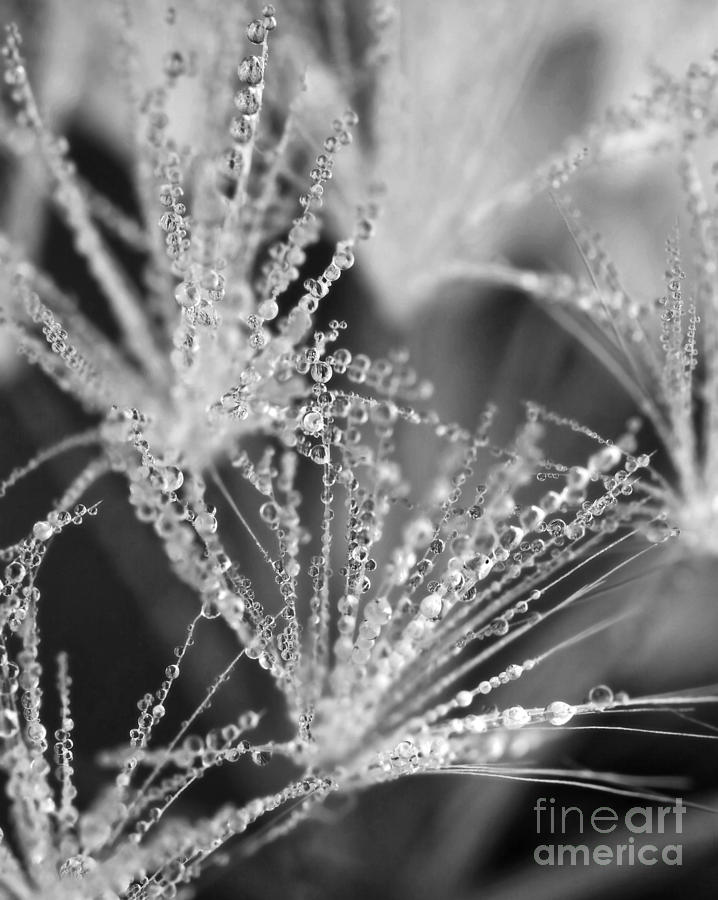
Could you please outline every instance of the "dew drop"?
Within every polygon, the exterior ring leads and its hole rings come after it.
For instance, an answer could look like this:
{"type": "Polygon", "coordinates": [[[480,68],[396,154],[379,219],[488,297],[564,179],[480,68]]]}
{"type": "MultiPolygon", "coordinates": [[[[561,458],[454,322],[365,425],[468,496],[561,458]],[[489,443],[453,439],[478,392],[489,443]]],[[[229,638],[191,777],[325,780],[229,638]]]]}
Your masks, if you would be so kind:
{"type": "Polygon", "coordinates": [[[257,56],[250,56],[243,59],[238,67],[238,76],[241,81],[247,84],[254,85],[259,84],[263,78],[263,63],[261,58],[257,56]]]}
{"type": "Polygon", "coordinates": [[[279,510],[276,504],[270,501],[261,505],[259,511],[260,517],[266,522],[270,524],[278,522],[279,516],[279,510]]]}
{"type": "Polygon", "coordinates": [[[671,527],[663,520],[658,519],[648,523],[645,527],[644,533],[646,538],[650,543],[659,544],[665,542],[671,535],[671,527]]]}
{"type": "Polygon", "coordinates": [[[271,760],[271,753],[268,751],[260,751],[256,750],[251,753],[251,758],[253,763],[258,766],[263,767],[267,765],[271,760]]]}
{"type": "Polygon", "coordinates": [[[422,615],[431,620],[437,619],[440,616],[443,604],[441,596],[437,592],[426,596],[421,602],[420,607],[420,611],[422,615]]]}
{"type": "Polygon", "coordinates": [[[199,302],[201,298],[200,288],[196,284],[192,283],[183,282],[178,285],[175,291],[175,298],[178,304],[184,308],[188,308],[196,306],[199,302]]]}
{"type": "Polygon", "coordinates": [[[567,538],[572,541],[577,541],[584,537],[585,533],[585,527],[577,522],[573,522],[566,525],[564,533],[567,538]]]}
{"type": "Polygon", "coordinates": [[[258,314],[263,318],[269,320],[273,320],[278,314],[279,308],[277,303],[272,299],[267,299],[260,303],[257,310],[258,314]]]}
{"type": "Polygon", "coordinates": [[[589,692],[588,697],[588,703],[598,709],[603,709],[611,705],[614,700],[613,692],[610,687],[603,685],[594,686],[589,692]]]}
{"type": "Polygon", "coordinates": [[[331,378],[333,374],[332,368],[328,363],[319,361],[315,363],[311,368],[310,373],[313,380],[317,383],[327,383],[331,378]]]}
{"type": "Polygon", "coordinates": [[[208,536],[215,533],[217,530],[217,521],[214,515],[206,511],[203,511],[197,515],[194,521],[195,528],[200,535],[204,536],[208,536]]]}
{"type": "Polygon", "coordinates": [[[505,710],[502,715],[502,722],[504,726],[509,729],[516,729],[522,727],[530,722],[531,716],[525,708],[521,706],[514,706],[505,710]]]}
{"type": "Polygon", "coordinates": [[[575,708],[569,704],[563,701],[554,701],[547,706],[546,710],[549,723],[556,726],[560,726],[569,722],[573,717],[575,713],[575,708]]]}
{"type": "Polygon", "coordinates": [[[234,97],[234,103],[237,110],[244,115],[254,115],[259,111],[260,105],[258,96],[255,90],[251,88],[245,88],[238,91],[234,97]]]}
{"type": "Polygon", "coordinates": [[[309,455],[312,461],[318,464],[323,465],[330,462],[330,453],[329,448],[322,444],[318,444],[311,448],[309,455]]]}
{"type": "Polygon", "coordinates": [[[47,541],[53,534],[53,529],[49,522],[42,520],[34,524],[32,531],[34,538],[40,541],[47,541]]]}
{"type": "Polygon", "coordinates": [[[322,431],[324,427],[324,419],[320,411],[312,410],[305,414],[302,420],[302,429],[308,434],[315,435],[322,431]]]}
{"type": "Polygon", "coordinates": [[[256,19],[250,23],[247,29],[247,36],[249,41],[255,44],[260,44],[264,41],[267,31],[266,27],[262,20],[256,19]]]}
{"type": "Polygon", "coordinates": [[[26,575],[26,570],[24,565],[16,559],[5,568],[5,576],[7,581],[11,583],[16,583],[21,581],[26,575]]]}

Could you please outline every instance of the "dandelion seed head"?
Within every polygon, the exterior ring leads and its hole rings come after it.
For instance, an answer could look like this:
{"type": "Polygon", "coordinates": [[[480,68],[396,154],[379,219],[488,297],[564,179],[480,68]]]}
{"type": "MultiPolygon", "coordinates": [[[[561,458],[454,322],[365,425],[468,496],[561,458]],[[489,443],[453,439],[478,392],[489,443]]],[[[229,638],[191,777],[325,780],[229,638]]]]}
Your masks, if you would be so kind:
{"type": "MultiPolygon", "coordinates": [[[[224,134],[199,129],[189,145],[180,145],[170,131],[169,96],[189,77],[185,55],[172,49],[164,59],[165,86],[150,90],[133,110],[140,198],[147,225],[132,224],[107,202],[88,192],[69,157],[67,142],[52,135],[40,115],[24,65],[17,30],[8,30],[5,45],[6,82],[13,85],[19,127],[33,134],[50,176],[52,195],[73,234],[78,253],[84,257],[125,338],[126,353],[116,351],[47,278],[25,262],[11,243],[2,243],[3,269],[10,283],[11,313],[5,320],[21,351],[92,412],[105,411],[110,404],[144,410],[154,447],[200,470],[251,432],[281,432],[286,423],[288,404],[306,388],[295,370],[295,355],[312,340],[311,317],[333,283],[353,264],[353,243],[368,235],[366,213],[357,221],[356,236],[338,244],[332,263],[323,274],[306,282],[307,295],[280,318],[279,300],[299,277],[307,246],[316,240],[319,226],[314,210],[318,208],[337,153],[347,144],[354,113],[338,117],[315,160],[311,180],[284,240],[277,239],[277,217],[293,218],[277,181],[293,163],[288,157],[296,110],[290,109],[274,160],[267,149],[254,150],[269,139],[258,134],[269,67],[269,37],[277,25],[273,12],[250,23],[248,38],[261,49],[237,63],[234,100],[236,112],[224,134]],[[130,285],[95,223],[101,210],[104,223],[121,239],[131,233],[146,258],[144,278],[148,296],[140,297],[130,285]],[[62,311],[50,311],[42,295],[62,311]],[[224,145],[224,163],[218,161],[218,149],[224,145]],[[79,345],[67,342],[70,331],[79,345]],[[43,328],[40,339],[32,322],[43,328]]],[[[327,380],[330,371],[320,348],[311,372],[315,380],[327,380]]]]}
{"type": "MultiPolygon", "coordinates": [[[[658,543],[680,534],[679,545],[686,553],[715,556],[716,546],[713,536],[718,492],[714,462],[715,428],[713,402],[715,373],[712,359],[714,342],[715,244],[714,212],[706,194],[706,177],[696,152],[702,144],[711,145],[711,130],[695,129],[692,123],[696,109],[703,111],[699,118],[714,116],[716,77],[711,66],[690,68],[683,80],[659,81],[649,102],[667,103],[676,131],[683,135],[677,162],[678,179],[685,198],[691,229],[688,237],[676,227],[665,243],[666,263],[662,295],[656,299],[640,298],[627,289],[600,236],[588,230],[579,210],[567,195],[557,201],[592,282],[568,281],[565,293],[557,292],[553,297],[575,322],[577,332],[610,368],[656,433],[668,457],[670,472],[652,479],[646,489],[651,515],[643,528],[650,540],[658,543]]],[[[640,419],[631,430],[640,430],[640,419]]]]}
{"type": "MultiPolygon", "coordinates": [[[[24,538],[0,551],[0,762],[14,826],[13,843],[0,840],[0,884],[22,897],[145,900],[172,897],[197,880],[228,843],[246,832],[250,848],[292,829],[330,795],[422,773],[501,774],[511,762],[540,759],[545,724],[560,728],[577,718],[632,707],[629,697],[602,684],[589,689],[586,701],[521,702],[521,681],[558,652],[600,630],[598,626],[538,652],[522,644],[542,622],[579,601],[590,601],[606,579],[633,560],[625,546],[652,553],[673,531],[673,521],[656,502],[656,477],[631,428],[613,445],[582,424],[533,404],[510,446],[492,445],[490,407],[472,431],[423,408],[431,392],[401,352],[380,359],[341,347],[344,324],[334,319],[320,332],[313,320],[374,230],[385,192],[372,189],[322,271],[306,273],[307,250],[317,240],[338,154],[351,144],[358,117],[351,109],[337,115],[315,149],[296,204],[285,197],[284,180],[296,179],[291,145],[301,104],[291,102],[278,140],[266,126],[277,18],[271,5],[242,28],[243,49],[217,49],[204,60],[179,41],[156,59],[160,82],[140,91],[131,4],[121,4],[141,221],[132,220],[97,197],[78,174],[67,143],[40,116],[16,27],[6,30],[3,76],[16,109],[16,129],[30,133],[49,174],[50,193],[116,322],[121,339],[112,343],[49,277],[27,262],[8,239],[0,244],[0,260],[5,286],[2,320],[23,354],[100,421],[89,432],[64,440],[15,470],[0,484],[0,496],[57,454],[90,446],[100,450],[24,538]],[[73,526],[89,527],[99,508],[80,501],[108,470],[123,474],[136,519],[151,526],[174,573],[196,596],[196,614],[158,671],[158,686],[139,698],[125,746],[105,751],[100,763],[116,772],[87,808],[78,806],[70,666],[63,654],[57,662],[57,715],[48,717],[39,653],[38,572],[47,552],[73,526]],[[179,799],[219,765],[275,770],[279,758],[296,772],[283,786],[240,806],[229,803],[190,823],[175,817],[179,799]],[[278,695],[285,740],[257,736],[263,713],[233,710],[231,720],[208,729],[201,719],[242,665],[261,671],[278,695]],[[163,743],[176,685],[204,628],[224,628],[234,656],[220,667],[197,706],[163,743]],[[437,441],[434,477],[426,484],[411,483],[396,456],[397,439],[413,429],[412,439],[437,441]],[[542,443],[549,426],[567,427],[592,443],[583,464],[569,466],[547,459],[542,443]],[[217,120],[184,139],[172,111],[191,80],[217,120]],[[140,284],[130,283],[102,229],[140,250],[146,262],[140,284]],[[242,529],[268,580],[251,579],[225,525],[228,519],[242,529]],[[305,464],[319,475],[314,528],[302,511],[305,464]],[[253,501],[240,505],[220,461],[251,488],[253,501]],[[260,451],[249,453],[249,435],[264,437],[260,451]]],[[[656,331],[666,358],[660,387],[684,402],[698,320],[683,298],[680,254],[671,242],[666,300],[656,331]]],[[[552,165],[535,180],[561,188],[583,159],[579,153],[552,165]]],[[[691,76],[699,90],[669,97],[669,105],[690,99],[687,114],[698,123],[705,118],[700,72],[691,76]]],[[[623,308],[614,272],[600,252],[593,253],[612,284],[611,310],[623,308]]],[[[373,22],[388,40],[394,13],[389,6],[373,22]]],[[[431,221],[416,250],[432,246],[440,223],[431,221]]],[[[188,12],[175,6],[163,13],[170,29],[188,12]]]]}

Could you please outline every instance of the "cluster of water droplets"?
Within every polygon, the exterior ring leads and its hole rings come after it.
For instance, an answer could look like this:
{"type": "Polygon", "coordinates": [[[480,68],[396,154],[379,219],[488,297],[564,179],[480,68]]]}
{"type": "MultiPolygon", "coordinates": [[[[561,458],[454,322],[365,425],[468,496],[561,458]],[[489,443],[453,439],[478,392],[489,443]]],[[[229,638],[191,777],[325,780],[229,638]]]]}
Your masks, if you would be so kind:
{"type": "MultiPolygon", "coordinates": [[[[167,665],[159,687],[138,700],[138,717],[124,749],[106,753],[100,761],[119,770],[112,787],[82,812],[76,807],[75,766],[69,666],[64,653],[58,659],[57,685],[59,717],[52,744],[46,718],[39,657],[38,604],[42,601],[35,581],[48,544],[61,539],[64,528],[82,524],[99,509],[78,504],[69,513],[57,508],[35,523],[27,537],[2,551],[3,581],[0,596],[2,631],[0,638],[0,769],[6,776],[5,792],[13,815],[17,856],[0,833],[0,888],[29,897],[108,899],[174,897],[178,888],[197,879],[206,860],[231,838],[246,831],[256,820],[286,805],[293,812],[274,827],[286,828],[336,787],[331,779],[309,774],[241,807],[226,805],[214,815],[190,824],[168,821],[175,800],[213,768],[225,764],[268,765],[274,752],[290,754],[294,746],[250,739],[262,717],[251,710],[238,715],[234,721],[201,734],[192,727],[227,682],[244,650],[214,678],[203,700],[165,746],[157,745],[155,733],[163,723],[171,693],[203,621],[219,614],[205,604],[187,629],[185,638],[174,650],[174,661],[167,665]]],[[[146,452],[145,463],[167,494],[174,494],[182,482],[177,473],[157,464],[146,452]]],[[[137,429],[140,416],[128,414],[124,419],[137,429]]]]}
{"type": "MultiPolygon", "coordinates": [[[[581,467],[550,467],[539,448],[542,410],[534,406],[513,447],[503,451],[491,446],[488,434],[494,411],[488,410],[475,434],[390,400],[371,399],[330,387],[319,378],[316,394],[318,405],[299,409],[296,449],[324,470],[321,500],[324,511],[318,549],[305,573],[296,559],[297,496],[290,490],[288,503],[265,481],[263,488],[272,499],[262,506],[261,517],[278,541],[279,560],[264,551],[298,598],[303,577],[310,580],[309,618],[304,620],[288,680],[278,679],[299,722],[297,744],[289,753],[318,767],[336,767],[338,781],[359,784],[398,773],[377,760],[398,734],[424,735],[431,746],[434,734],[447,737],[449,751],[427,750],[436,765],[457,761],[450,737],[465,728],[453,719],[486,695],[531,671],[542,658],[513,663],[467,688],[461,684],[473,670],[542,620],[587,592],[585,587],[566,598],[556,585],[607,545],[617,546],[633,534],[629,523],[642,515],[642,500],[629,499],[650,459],[628,456],[616,445],[604,443],[581,467]],[[392,458],[398,428],[424,428],[447,445],[436,484],[422,502],[410,501],[411,488],[392,458]],[[564,484],[522,505],[519,494],[532,491],[549,474],[564,484]],[[388,548],[385,533],[401,508],[404,512],[403,539],[388,548]],[[480,462],[486,471],[485,482],[469,488],[478,461],[494,452],[501,463],[480,462]]],[[[284,646],[274,620],[262,637],[263,652],[284,646]]],[[[535,720],[512,714],[495,718],[496,727],[511,729],[535,720]]],[[[255,484],[259,476],[244,456],[241,464],[255,484]]]]}
{"type": "Polygon", "coordinates": [[[682,80],[657,70],[653,92],[642,100],[642,113],[671,125],[677,155],[677,179],[685,198],[688,229],[675,229],[666,242],[666,264],[663,295],[653,298],[627,290],[601,236],[591,231],[573,202],[566,194],[556,200],[591,279],[580,283],[567,276],[552,290],[546,283],[539,293],[569,315],[573,328],[617,378],[636,403],[639,413],[651,422],[667,453],[670,469],[663,477],[651,477],[643,487],[652,514],[648,533],[657,538],[681,531],[681,545],[691,552],[715,555],[715,524],[718,507],[718,470],[715,463],[718,434],[715,399],[717,382],[716,261],[718,257],[718,207],[710,195],[710,184],[714,189],[716,168],[707,176],[701,158],[711,153],[718,127],[716,99],[718,65],[716,54],[705,65],[692,65],[682,80]]]}
{"type": "MultiPolygon", "coordinates": [[[[26,897],[171,898],[196,879],[213,853],[267,815],[272,837],[292,827],[334,789],[348,790],[428,770],[485,771],[527,752],[516,735],[631,703],[599,685],[583,704],[554,699],[544,706],[491,706],[487,703],[562,648],[500,664],[493,660],[548,617],[590,594],[594,581],[567,592],[563,581],[638,535],[659,544],[669,536],[647,455],[636,454],[635,428],[613,445],[578,424],[533,405],[510,448],[491,445],[492,408],[472,432],[422,408],[431,391],[400,351],[378,360],[339,345],[345,323],[332,319],[323,333],[314,329],[313,317],[354,262],[356,245],[370,237],[379,212],[378,191],[372,193],[320,275],[306,279],[297,305],[283,312],[288,291],[301,277],[339,151],[350,144],[357,117],[349,110],[335,120],[311,166],[307,187],[284,238],[275,239],[279,179],[289,122],[274,158],[262,142],[261,116],[276,12],[268,5],[245,33],[257,50],[239,61],[229,122],[215,145],[180,146],[170,129],[170,100],[184,79],[195,77],[193,61],[180,50],[170,50],[163,62],[164,83],[144,93],[137,107],[142,199],[152,226],[145,232],[92,198],[77,177],[65,142],[51,135],[41,119],[25,72],[17,29],[8,29],[4,46],[5,80],[17,109],[17,126],[34,134],[53,178],[52,194],[121,328],[126,346],[114,348],[55,286],[4,242],[1,263],[10,287],[1,322],[13,331],[23,352],[102,420],[92,431],[46,451],[4,479],[0,495],[56,453],[95,443],[101,452],[68,487],[58,504],[19,543],[0,552],[0,761],[18,828],[19,857],[0,839],[0,883],[26,897]],[[79,502],[88,487],[108,469],[125,474],[135,515],[155,530],[176,573],[197,592],[197,613],[165,666],[158,687],[141,697],[126,747],[103,758],[119,770],[109,790],[84,813],[75,808],[73,728],[68,662],[60,656],[57,675],[60,717],[52,749],[43,720],[36,575],[48,543],[98,511],[79,502]],[[220,764],[268,766],[276,755],[289,758],[300,774],[282,789],[192,823],[172,822],[175,801],[220,764]],[[196,722],[244,660],[265,670],[281,695],[295,734],[286,742],[252,739],[261,717],[249,711],[203,734],[196,722]],[[205,620],[222,619],[236,641],[236,654],[211,682],[202,701],[165,744],[156,743],[178,679],[205,620]],[[221,512],[206,499],[209,479],[253,540],[271,575],[275,596],[262,596],[222,539],[221,512]],[[397,463],[395,450],[401,432],[439,444],[434,483],[419,496],[397,463]],[[540,445],[546,423],[570,427],[596,443],[583,466],[564,466],[546,459],[540,445]],[[96,225],[98,218],[147,252],[143,299],[129,286],[96,225]],[[211,463],[221,451],[259,496],[257,536],[211,463]],[[303,521],[297,480],[301,456],[321,470],[321,525],[313,537],[303,521]],[[252,430],[280,437],[279,449],[265,449],[253,460],[242,440],[252,430]],[[302,549],[313,540],[308,566],[302,549]]],[[[683,335],[680,260],[675,248],[661,334],[665,354],[681,362],[671,383],[689,377],[695,355],[695,314],[683,335]]],[[[579,162],[573,157],[540,175],[560,187],[579,162]]]]}
{"type": "MultiPolygon", "coordinates": [[[[317,277],[305,278],[304,293],[294,306],[282,311],[282,298],[302,276],[309,246],[317,241],[322,225],[318,217],[340,151],[350,144],[357,117],[350,109],[337,118],[310,166],[307,188],[298,196],[299,214],[293,217],[280,185],[293,163],[298,102],[285,111],[284,130],[274,147],[260,124],[270,60],[269,42],[277,24],[274,8],[268,5],[246,29],[246,38],[257,51],[240,59],[226,105],[234,111],[227,129],[197,130],[190,144],[180,143],[172,128],[172,100],[185,82],[199,79],[208,91],[201,55],[184,49],[168,50],[163,66],[163,83],[148,89],[138,81],[137,49],[131,46],[131,11],[125,8],[125,65],[135,128],[139,198],[146,224],[129,227],[127,217],[86,189],[69,156],[67,142],[52,135],[38,111],[22,57],[20,35],[14,26],[7,29],[3,48],[5,80],[16,108],[17,129],[31,133],[51,175],[51,193],[124,335],[123,349],[113,346],[62,290],[22,259],[22,253],[4,241],[1,266],[9,284],[0,323],[12,331],[20,351],[92,412],[104,414],[111,405],[143,408],[155,448],[179,455],[196,472],[222,454],[236,452],[237,442],[250,432],[285,432],[288,402],[307,391],[306,379],[297,376],[296,356],[312,338],[312,318],[334,283],[353,265],[355,244],[370,237],[379,206],[372,198],[359,210],[352,234],[337,244],[331,261],[317,277]],[[145,255],[139,291],[131,286],[98,226],[98,220],[118,238],[131,232],[131,244],[145,255]]],[[[168,35],[179,46],[185,38],[171,16],[168,35]]]]}

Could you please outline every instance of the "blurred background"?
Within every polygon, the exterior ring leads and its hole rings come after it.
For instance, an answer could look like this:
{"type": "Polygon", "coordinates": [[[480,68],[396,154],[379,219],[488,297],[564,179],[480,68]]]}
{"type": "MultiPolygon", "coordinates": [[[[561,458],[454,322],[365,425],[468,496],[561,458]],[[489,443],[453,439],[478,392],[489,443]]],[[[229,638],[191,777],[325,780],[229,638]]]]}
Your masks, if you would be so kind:
{"type": "MultiPolygon", "coordinates": [[[[505,443],[523,419],[523,400],[532,399],[609,437],[617,437],[636,410],[626,393],[576,339],[560,330],[547,311],[513,288],[492,286],[480,273],[486,263],[582,274],[580,259],[550,198],[531,182],[535,168],[571,149],[605,108],[649,88],[651,64],[679,74],[718,47],[718,8],[712,0],[579,0],[411,2],[390,6],[291,0],[275,4],[280,25],[269,72],[286,85],[283,65],[308,72],[307,131],[322,134],[348,102],[363,119],[354,145],[341,159],[327,204],[325,234],[306,262],[307,276],[351,228],[355,208],[376,180],[385,184],[384,211],[375,236],[338,286],[325,316],[348,321],[347,347],[379,357],[396,345],[407,346],[421,375],[436,384],[431,405],[446,419],[472,428],[490,399],[501,407],[495,441],[505,443]]],[[[532,861],[537,795],[591,810],[603,801],[588,791],[449,777],[413,779],[328,806],[295,834],[209,877],[203,898],[521,898],[713,896],[718,882],[716,818],[693,809],[688,813],[683,868],[539,869],[532,861]]],[[[154,532],[134,519],[121,478],[106,477],[88,496],[103,501],[100,517],[53,544],[41,574],[42,620],[48,699],[53,693],[53,657],[64,648],[71,660],[80,800],[88,803],[105,778],[94,762],[99,749],[125,743],[140,695],[155,688],[195,608],[192,594],[171,575],[154,532]]],[[[718,681],[715,560],[682,560],[667,549],[643,579],[614,591],[610,604],[643,604],[635,619],[565,653],[521,690],[520,702],[579,699],[600,681],[633,694],[688,688],[718,681]]],[[[21,26],[32,80],[51,127],[67,136],[79,173],[131,216],[137,215],[132,154],[117,63],[118,26],[113,3],[4,2],[0,16],[21,26]]],[[[590,225],[601,232],[630,289],[648,297],[662,293],[664,241],[684,207],[674,155],[638,146],[606,165],[579,172],[569,188],[590,225]]],[[[2,228],[70,293],[96,325],[113,337],[113,325],[47,196],[42,166],[28,148],[13,146],[5,128],[0,166],[2,228]]],[[[712,804],[718,773],[710,742],[586,731],[549,744],[546,759],[649,777],[673,774],[690,777],[697,802],[712,804]]],[[[43,447],[92,423],[81,410],[17,355],[6,338],[0,345],[0,476],[43,447]]],[[[79,450],[48,466],[1,499],[0,538],[4,546],[22,536],[87,460],[79,450]]],[[[168,731],[202,699],[205,686],[234,654],[231,637],[207,621],[191,654],[166,724],[168,731]]],[[[265,769],[236,767],[215,773],[181,811],[193,817],[230,797],[240,802],[283,782],[287,772],[274,762],[265,769]]],[[[243,709],[267,710],[268,733],[276,700],[270,684],[247,666],[215,700],[205,726],[224,722],[243,709]]],[[[135,3],[149,76],[167,38],[163,18],[135,3]]],[[[576,463],[591,448],[568,429],[552,437],[552,455],[562,463],[576,463]]],[[[201,50],[202,23],[215,22],[222,3],[181,1],[175,10],[198,26],[195,37],[201,50]]],[[[406,442],[403,463],[419,481],[431,473],[431,448],[406,442]]],[[[193,128],[191,97],[172,120],[180,135],[193,128]]],[[[259,562],[246,565],[259,590],[272,587],[259,562]]],[[[226,522],[234,552],[247,556],[241,531],[226,522]]],[[[658,448],[649,427],[641,432],[643,450],[658,448]]],[[[130,277],[139,260],[125,252],[122,262],[130,277]]],[[[242,493],[235,472],[222,469],[234,492],[242,493]]],[[[553,633],[547,629],[535,640],[548,647],[553,633]]],[[[607,802],[620,810],[633,804],[616,798],[607,802]]],[[[303,491],[311,499],[310,473],[303,491]]]]}

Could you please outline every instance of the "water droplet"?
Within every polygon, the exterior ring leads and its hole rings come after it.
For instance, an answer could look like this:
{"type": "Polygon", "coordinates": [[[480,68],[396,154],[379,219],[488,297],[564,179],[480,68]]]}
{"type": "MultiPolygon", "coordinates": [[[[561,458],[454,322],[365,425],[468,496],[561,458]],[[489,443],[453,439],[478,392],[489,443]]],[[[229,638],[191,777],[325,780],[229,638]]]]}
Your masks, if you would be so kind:
{"type": "Polygon", "coordinates": [[[331,378],[333,374],[333,369],[328,363],[319,361],[315,363],[310,370],[312,379],[318,383],[327,383],[331,378]]]}
{"type": "Polygon", "coordinates": [[[324,427],[324,419],[322,413],[316,410],[311,410],[305,414],[302,420],[302,428],[306,433],[315,435],[322,431],[324,427]]]}
{"type": "Polygon", "coordinates": [[[610,687],[603,685],[594,686],[589,692],[588,697],[588,703],[598,709],[603,709],[611,705],[614,700],[613,692],[610,687]]]}
{"type": "Polygon", "coordinates": [[[278,314],[279,308],[277,302],[271,299],[267,299],[260,303],[257,310],[258,314],[263,318],[267,320],[273,320],[278,314]]]}
{"type": "Polygon", "coordinates": [[[577,522],[573,522],[566,525],[564,533],[567,538],[572,541],[577,541],[584,537],[585,533],[585,527],[581,524],[577,522]]]}
{"type": "Polygon", "coordinates": [[[184,476],[181,470],[175,466],[166,466],[163,471],[163,489],[169,493],[179,490],[184,481],[184,476]]]}
{"type": "Polygon", "coordinates": [[[33,535],[36,540],[43,541],[47,541],[54,534],[53,529],[49,522],[42,520],[35,523],[32,530],[33,535]]]}
{"type": "Polygon", "coordinates": [[[263,19],[263,23],[267,31],[273,31],[277,26],[276,15],[276,11],[273,5],[269,4],[264,6],[262,11],[263,19]]]}
{"type": "Polygon", "coordinates": [[[26,570],[24,565],[18,560],[13,560],[5,569],[5,576],[7,581],[11,583],[16,583],[21,581],[26,575],[26,570]]]}
{"type": "Polygon", "coordinates": [[[259,19],[254,19],[249,25],[247,29],[247,36],[249,41],[256,44],[260,44],[264,41],[267,31],[267,29],[263,21],[259,19]]]}
{"type": "Polygon", "coordinates": [[[525,708],[521,706],[514,706],[505,710],[502,715],[502,722],[504,726],[509,729],[516,729],[522,727],[530,722],[531,716],[525,708]]]}
{"type": "Polygon", "coordinates": [[[651,543],[657,544],[665,542],[671,535],[671,528],[667,522],[657,519],[646,524],[644,531],[646,539],[651,543]]]}
{"type": "Polygon", "coordinates": [[[254,125],[251,119],[246,116],[239,116],[232,119],[230,123],[229,131],[230,135],[237,143],[244,144],[248,143],[252,138],[254,134],[254,125]]]}
{"type": "Polygon", "coordinates": [[[251,758],[253,763],[258,766],[262,767],[267,765],[271,760],[271,753],[268,751],[260,751],[256,750],[251,753],[251,758]]]}
{"type": "Polygon", "coordinates": [[[238,67],[238,76],[241,81],[247,84],[254,85],[259,84],[263,78],[263,62],[260,56],[250,56],[243,59],[238,67]]]}
{"type": "Polygon", "coordinates": [[[573,717],[575,713],[575,708],[569,704],[563,701],[554,701],[547,706],[546,711],[549,723],[556,726],[560,726],[569,722],[573,717]]]}
{"type": "Polygon", "coordinates": [[[443,604],[442,598],[437,592],[426,596],[421,602],[420,607],[420,611],[427,619],[434,620],[440,616],[443,604]]]}
{"type": "Polygon", "coordinates": [[[271,524],[277,522],[279,518],[279,507],[273,502],[269,501],[261,505],[259,511],[260,517],[266,522],[271,524]]]}
{"type": "Polygon", "coordinates": [[[208,536],[215,533],[217,530],[217,521],[214,515],[206,511],[203,511],[197,515],[194,521],[194,524],[197,531],[201,536],[208,536]]]}
{"type": "Polygon", "coordinates": [[[330,453],[329,448],[322,444],[313,446],[309,454],[311,460],[316,463],[322,465],[326,464],[330,462],[330,453]]]}
{"type": "Polygon", "coordinates": [[[237,110],[244,115],[253,115],[257,113],[260,107],[259,98],[256,91],[252,88],[247,87],[240,90],[234,95],[234,103],[237,110]]]}
{"type": "Polygon", "coordinates": [[[175,298],[178,304],[184,308],[190,308],[195,306],[200,302],[201,296],[201,292],[199,286],[193,283],[181,282],[175,290],[175,298]]]}

